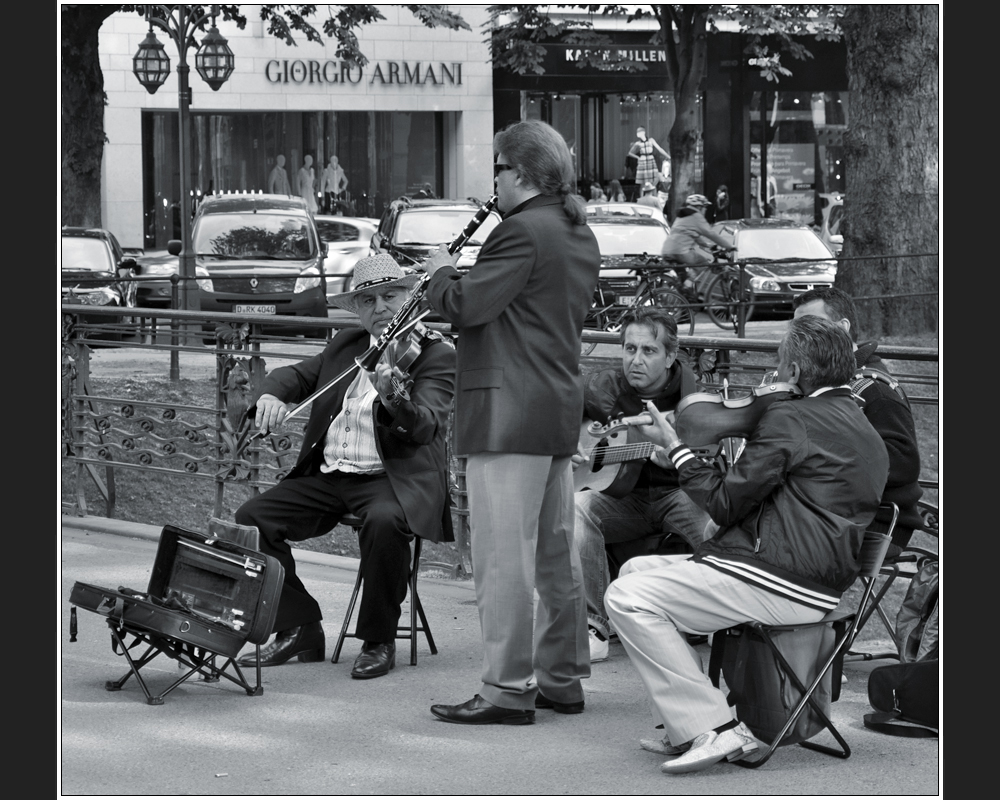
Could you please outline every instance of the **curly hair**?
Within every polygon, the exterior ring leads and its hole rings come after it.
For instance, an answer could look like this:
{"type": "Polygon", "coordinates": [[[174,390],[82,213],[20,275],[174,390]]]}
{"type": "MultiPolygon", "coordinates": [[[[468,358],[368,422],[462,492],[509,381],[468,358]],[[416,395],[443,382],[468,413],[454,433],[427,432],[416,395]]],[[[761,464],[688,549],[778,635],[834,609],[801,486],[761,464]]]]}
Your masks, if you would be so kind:
{"type": "Polygon", "coordinates": [[[554,127],[538,120],[528,120],[511,124],[496,134],[493,141],[494,158],[502,153],[510,164],[535,188],[543,195],[562,197],[564,212],[577,225],[587,224],[585,205],[574,193],[575,173],[569,149],[562,135],[554,127]]]}

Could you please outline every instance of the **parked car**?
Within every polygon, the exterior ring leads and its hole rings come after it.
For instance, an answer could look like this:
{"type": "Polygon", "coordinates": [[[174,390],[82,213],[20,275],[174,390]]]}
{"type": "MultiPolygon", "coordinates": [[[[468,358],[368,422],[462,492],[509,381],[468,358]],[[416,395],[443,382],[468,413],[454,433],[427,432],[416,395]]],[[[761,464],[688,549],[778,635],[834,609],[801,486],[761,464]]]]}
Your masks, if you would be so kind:
{"type": "MultiPolygon", "coordinates": [[[[389,253],[405,269],[409,268],[419,271],[420,262],[443,244],[451,244],[473,218],[483,203],[476,200],[418,199],[402,197],[390,203],[384,212],[370,244],[370,254],[389,253]]],[[[484,241],[502,219],[494,210],[462,249],[457,265],[458,269],[466,269],[474,264],[484,241]]]]}
{"type": "MultiPolygon", "coordinates": [[[[761,312],[791,313],[793,297],[811,289],[831,287],[836,279],[837,263],[830,249],[811,228],[798,222],[776,218],[755,218],[723,221],[712,225],[715,232],[735,245],[734,261],[748,263],[746,268],[755,303],[755,316],[759,317],[761,312]]],[[[699,290],[705,290],[703,284],[699,284],[699,290]]]]}
{"type": "MultiPolygon", "coordinates": [[[[594,303],[595,308],[626,307],[633,303],[640,282],[635,268],[645,266],[649,256],[659,256],[670,231],[669,226],[655,215],[637,214],[611,214],[589,213],[591,208],[602,208],[602,206],[589,206],[587,223],[596,236],[601,255],[601,267],[599,275],[599,284],[594,303]]],[[[600,320],[592,315],[585,324],[602,328],[600,320]]],[[[613,206],[628,206],[633,204],[618,203],[613,206]]],[[[653,211],[651,207],[638,206],[653,211]]]]}
{"type": "Polygon", "coordinates": [[[585,209],[588,216],[636,217],[651,217],[666,222],[664,215],[659,209],[644,204],[624,202],[610,202],[606,203],[587,204],[585,209]]]}
{"type": "MultiPolygon", "coordinates": [[[[136,308],[136,283],[125,279],[134,278],[137,264],[134,257],[126,255],[114,234],[105,229],[64,226],[61,230],[61,295],[63,304],[78,304],[82,306],[136,308]]],[[[117,320],[102,316],[81,314],[83,322],[115,325],[117,320]]],[[[123,325],[134,325],[135,319],[130,315],[119,318],[123,325]]],[[[112,338],[120,338],[116,333],[112,338]]]]}
{"type": "MultiPolygon", "coordinates": [[[[206,197],[199,206],[193,223],[192,238],[201,311],[327,318],[324,263],[327,249],[319,237],[315,221],[302,198],[282,195],[249,194],[206,197]]],[[[170,240],[167,250],[173,255],[180,255],[180,240],[170,240]]],[[[295,332],[294,327],[273,326],[281,332],[295,332]]],[[[306,333],[318,335],[317,331],[305,329],[306,333]]]]}
{"type": "Polygon", "coordinates": [[[137,305],[142,308],[170,308],[172,299],[172,285],[169,277],[179,272],[179,258],[165,250],[155,250],[137,256],[137,276],[143,279],[137,285],[137,305]]]}
{"type": "Polygon", "coordinates": [[[326,215],[315,215],[315,220],[320,238],[327,246],[328,252],[325,262],[327,299],[345,290],[353,275],[354,266],[359,259],[368,255],[371,239],[377,229],[379,220],[367,218],[326,215]]]}

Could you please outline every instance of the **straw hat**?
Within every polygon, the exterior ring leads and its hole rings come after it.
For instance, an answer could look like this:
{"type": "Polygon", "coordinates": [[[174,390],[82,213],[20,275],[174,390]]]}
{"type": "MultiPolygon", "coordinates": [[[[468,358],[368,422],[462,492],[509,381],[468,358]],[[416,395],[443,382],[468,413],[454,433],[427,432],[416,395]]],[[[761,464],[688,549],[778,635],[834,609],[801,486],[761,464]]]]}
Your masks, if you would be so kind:
{"type": "Polygon", "coordinates": [[[651,182],[647,181],[643,184],[642,189],[643,193],[649,193],[655,190],[655,185],[651,182]]]}
{"type": "Polygon", "coordinates": [[[420,275],[412,273],[405,273],[395,260],[389,254],[380,254],[360,259],[355,266],[353,284],[355,288],[351,291],[336,295],[329,299],[330,304],[349,311],[356,312],[356,303],[359,295],[369,290],[385,287],[396,286],[410,288],[420,279],[420,275]]]}

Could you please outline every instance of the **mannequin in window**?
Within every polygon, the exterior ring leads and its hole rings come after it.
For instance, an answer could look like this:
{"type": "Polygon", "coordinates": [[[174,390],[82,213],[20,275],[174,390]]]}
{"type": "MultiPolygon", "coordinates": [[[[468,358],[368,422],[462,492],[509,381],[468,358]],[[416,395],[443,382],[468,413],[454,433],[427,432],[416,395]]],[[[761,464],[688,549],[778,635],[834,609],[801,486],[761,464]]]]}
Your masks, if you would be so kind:
{"type": "Polygon", "coordinates": [[[303,197],[307,202],[308,211],[315,213],[318,209],[315,192],[315,171],[312,165],[313,160],[311,155],[305,155],[303,166],[299,169],[297,179],[297,187],[299,196],[303,197]]]}
{"type": "Polygon", "coordinates": [[[669,154],[653,139],[647,136],[645,129],[641,126],[636,129],[637,141],[633,143],[626,158],[633,158],[637,161],[635,180],[640,185],[650,181],[655,186],[661,178],[654,155],[654,149],[660,153],[665,158],[669,158],[669,154]]]}
{"type": "Polygon", "coordinates": [[[348,180],[337,156],[331,156],[328,165],[321,173],[319,191],[323,198],[324,206],[329,213],[338,213],[339,209],[340,194],[345,190],[348,184],[348,180]]]}
{"type": "Polygon", "coordinates": [[[288,195],[292,194],[287,172],[284,167],[285,161],[285,156],[278,154],[276,160],[276,164],[269,174],[267,186],[268,193],[273,194],[281,194],[288,195]]]}

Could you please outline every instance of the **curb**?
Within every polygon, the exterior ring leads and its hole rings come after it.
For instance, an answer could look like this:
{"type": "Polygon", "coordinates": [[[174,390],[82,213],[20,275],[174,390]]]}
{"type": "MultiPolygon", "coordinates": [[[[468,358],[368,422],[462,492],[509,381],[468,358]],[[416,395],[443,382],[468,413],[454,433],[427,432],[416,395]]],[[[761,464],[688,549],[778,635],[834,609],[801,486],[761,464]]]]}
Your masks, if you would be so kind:
{"type": "MultiPolygon", "coordinates": [[[[151,525],[123,520],[92,516],[77,517],[63,514],[61,521],[62,528],[71,528],[92,532],[103,533],[147,540],[159,543],[161,528],[151,525]]],[[[293,548],[296,562],[317,564],[357,572],[359,565],[359,559],[293,548]]]]}

